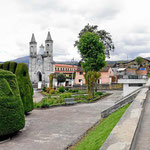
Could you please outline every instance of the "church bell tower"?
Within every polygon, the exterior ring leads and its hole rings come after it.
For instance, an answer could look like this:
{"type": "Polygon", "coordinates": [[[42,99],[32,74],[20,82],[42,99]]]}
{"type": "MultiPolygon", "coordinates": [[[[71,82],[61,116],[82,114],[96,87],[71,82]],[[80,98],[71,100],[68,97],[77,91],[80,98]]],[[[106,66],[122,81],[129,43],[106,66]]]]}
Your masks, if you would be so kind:
{"type": "Polygon", "coordinates": [[[53,59],[53,40],[52,40],[50,32],[48,32],[47,37],[45,41],[45,55],[46,55],[51,58],[51,61],[53,61],[52,57],[53,59]]]}
{"type": "Polygon", "coordinates": [[[33,84],[37,84],[42,86],[44,85],[48,85],[49,83],[49,76],[53,71],[53,40],[52,40],[50,32],[48,32],[47,37],[45,41],[45,48],[42,44],[40,47],[38,53],[37,52],[37,42],[36,42],[34,34],[32,34],[31,41],[29,43],[30,54],[29,61],[29,69],[30,79],[33,84]]]}
{"type": "Polygon", "coordinates": [[[32,34],[31,40],[29,44],[30,46],[30,54],[31,58],[32,56],[36,56],[37,54],[37,42],[36,42],[34,34],[32,34]]]}

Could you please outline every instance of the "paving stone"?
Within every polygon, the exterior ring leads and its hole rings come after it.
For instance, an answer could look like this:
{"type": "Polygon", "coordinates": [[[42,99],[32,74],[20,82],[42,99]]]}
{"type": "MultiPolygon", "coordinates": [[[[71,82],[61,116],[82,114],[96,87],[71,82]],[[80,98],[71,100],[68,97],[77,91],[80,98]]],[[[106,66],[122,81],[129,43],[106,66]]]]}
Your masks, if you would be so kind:
{"type": "Polygon", "coordinates": [[[13,139],[5,143],[1,144],[0,145],[0,150],[65,150],[63,149],[67,147],[67,145],[71,143],[75,140],[80,136],[82,135],[99,120],[101,119],[101,111],[111,106],[122,97],[122,91],[118,91],[114,90],[116,91],[109,91],[113,93],[113,94],[95,103],[89,104],[78,104],[74,106],[63,107],[59,107],[50,109],[38,110],[34,110],[31,114],[26,117],[26,126],[17,136],[13,137],[13,139]]]}

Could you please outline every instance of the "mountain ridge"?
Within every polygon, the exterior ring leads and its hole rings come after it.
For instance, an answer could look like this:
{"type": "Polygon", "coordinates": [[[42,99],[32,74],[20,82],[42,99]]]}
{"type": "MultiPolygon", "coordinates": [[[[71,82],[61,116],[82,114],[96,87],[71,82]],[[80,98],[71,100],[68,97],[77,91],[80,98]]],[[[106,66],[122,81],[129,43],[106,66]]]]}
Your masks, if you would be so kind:
{"type": "MultiPolygon", "coordinates": [[[[13,60],[10,60],[18,63],[24,63],[28,65],[29,65],[29,56],[23,56],[25,57],[20,57],[13,60]]],[[[54,64],[57,64],[55,63],[60,64],[72,64],[72,62],[70,61],[54,61],[54,64]]],[[[120,60],[118,61],[107,61],[107,64],[114,64],[120,62],[127,62],[127,60],[120,60]]],[[[74,65],[78,65],[78,61],[76,61],[75,60],[74,65]]],[[[150,60],[150,57],[146,57],[146,59],[150,60]]],[[[4,63],[2,62],[0,62],[0,63],[4,63]]],[[[129,59],[128,61],[130,61],[129,59]]]]}

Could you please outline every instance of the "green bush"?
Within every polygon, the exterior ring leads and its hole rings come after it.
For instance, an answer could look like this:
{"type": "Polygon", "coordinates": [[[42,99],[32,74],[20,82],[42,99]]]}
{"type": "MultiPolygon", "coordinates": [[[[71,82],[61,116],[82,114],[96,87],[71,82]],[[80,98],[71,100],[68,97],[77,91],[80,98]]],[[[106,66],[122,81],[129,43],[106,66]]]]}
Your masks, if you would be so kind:
{"type": "Polygon", "coordinates": [[[64,99],[60,98],[51,98],[47,97],[45,98],[41,101],[37,103],[34,103],[34,107],[37,108],[48,108],[49,106],[63,104],[64,103],[64,99]]]}
{"type": "Polygon", "coordinates": [[[65,91],[65,90],[64,86],[60,86],[62,87],[59,87],[58,91],[61,93],[64,93],[65,91]]]}
{"type": "Polygon", "coordinates": [[[70,89],[67,87],[65,87],[65,91],[68,91],[70,89]]]}
{"type": "Polygon", "coordinates": [[[50,104],[50,101],[49,103],[48,98],[46,98],[42,100],[41,104],[41,108],[48,108],[50,104]]]}
{"type": "Polygon", "coordinates": [[[17,63],[15,62],[9,62],[9,71],[12,71],[10,72],[15,73],[17,65],[17,63]]]}
{"type": "Polygon", "coordinates": [[[49,92],[49,94],[55,94],[55,90],[53,89],[52,88],[49,92]]]}
{"type": "Polygon", "coordinates": [[[24,108],[25,113],[29,112],[33,110],[33,89],[32,85],[30,81],[28,70],[27,65],[23,63],[18,63],[20,64],[17,64],[15,75],[16,73],[16,75],[19,87],[21,98],[23,102],[24,108]]]}
{"type": "Polygon", "coordinates": [[[45,85],[42,89],[45,93],[46,91],[46,87],[45,85]]]}
{"type": "Polygon", "coordinates": [[[148,78],[150,78],[150,73],[147,74],[148,78]]]}
{"type": "Polygon", "coordinates": [[[3,64],[0,64],[0,69],[3,69],[3,64]]]}
{"type": "Polygon", "coordinates": [[[103,95],[103,92],[99,91],[101,92],[95,92],[95,96],[99,96],[103,95]]]}
{"type": "Polygon", "coordinates": [[[71,98],[72,96],[72,94],[70,93],[63,93],[65,94],[60,94],[60,98],[64,98],[62,99],[67,98],[71,98]]]}
{"type": "Polygon", "coordinates": [[[9,72],[9,63],[11,62],[7,62],[3,63],[3,68],[4,70],[8,70],[9,72]]]}
{"type": "Polygon", "coordinates": [[[69,89],[68,92],[74,93],[78,93],[80,91],[77,89],[69,89]]]}
{"type": "Polygon", "coordinates": [[[24,110],[23,106],[19,92],[18,84],[17,83],[16,76],[12,73],[11,72],[0,69],[0,137],[12,134],[18,131],[23,128],[24,128],[25,122],[24,114],[24,110]]]}

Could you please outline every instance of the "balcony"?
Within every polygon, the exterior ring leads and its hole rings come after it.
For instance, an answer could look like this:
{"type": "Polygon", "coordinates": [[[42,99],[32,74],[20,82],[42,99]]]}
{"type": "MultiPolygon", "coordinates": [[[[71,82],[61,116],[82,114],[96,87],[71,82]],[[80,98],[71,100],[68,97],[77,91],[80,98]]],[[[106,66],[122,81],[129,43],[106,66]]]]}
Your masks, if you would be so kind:
{"type": "Polygon", "coordinates": [[[145,84],[147,82],[148,78],[146,75],[123,75],[121,76],[122,75],[118,76],[118,83],[130,84],[131,83],[140,83],[145,84]]]}

